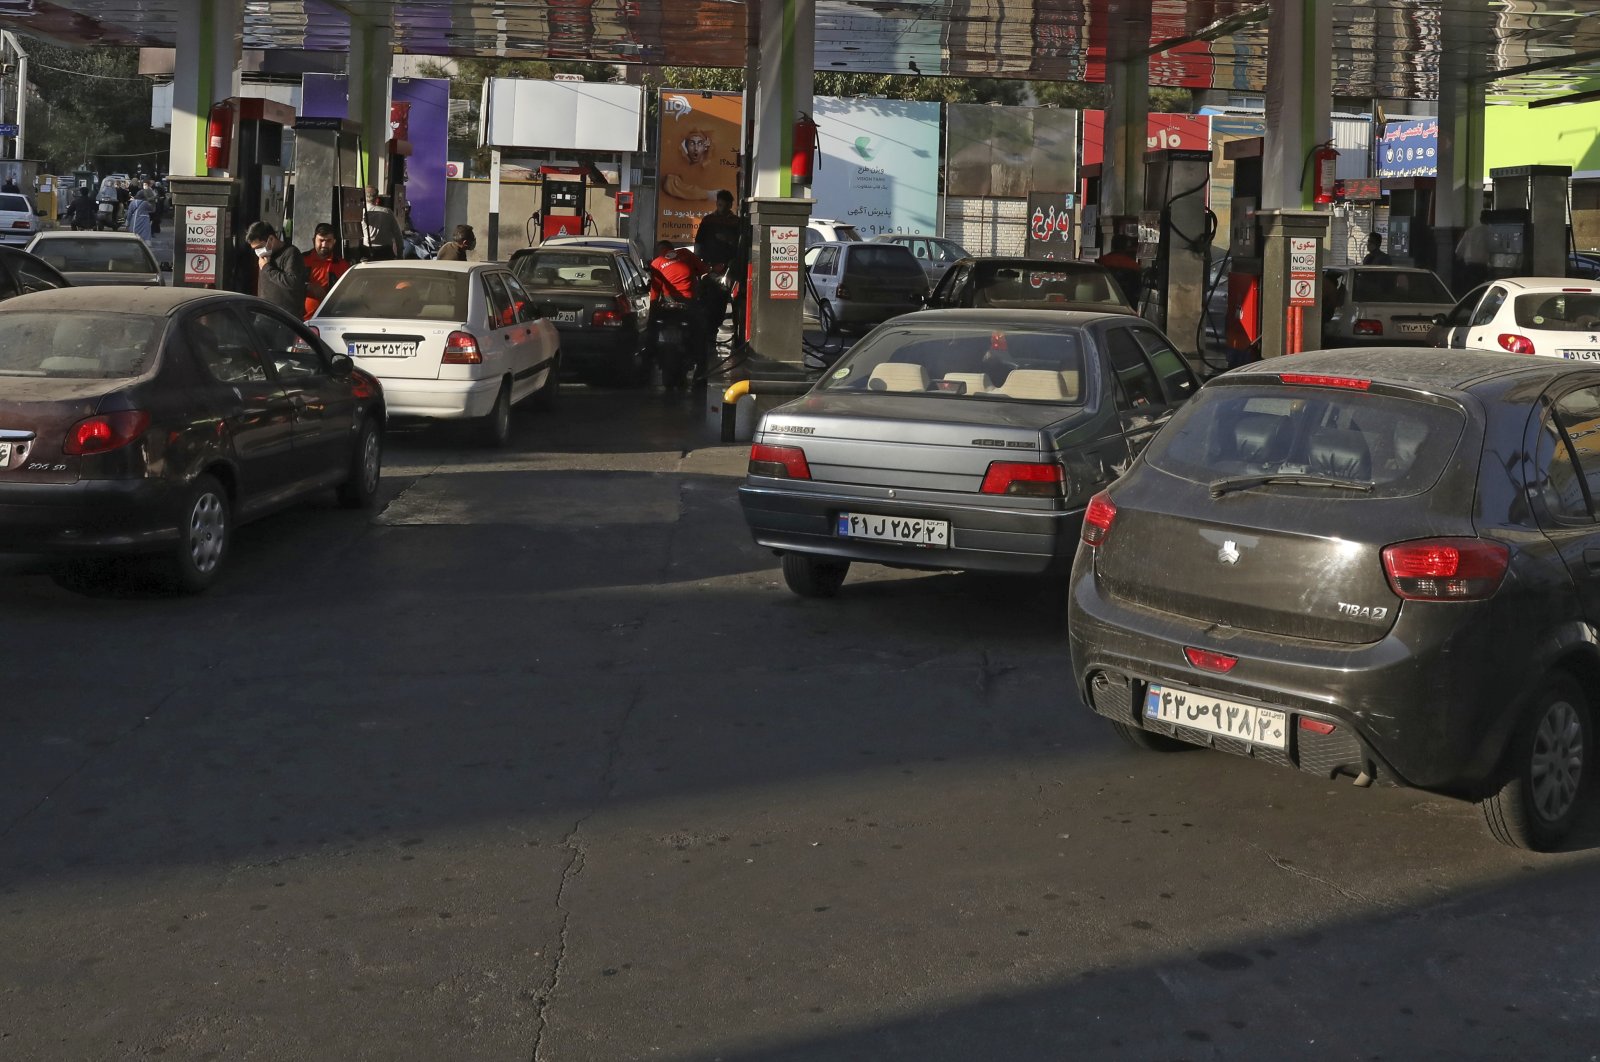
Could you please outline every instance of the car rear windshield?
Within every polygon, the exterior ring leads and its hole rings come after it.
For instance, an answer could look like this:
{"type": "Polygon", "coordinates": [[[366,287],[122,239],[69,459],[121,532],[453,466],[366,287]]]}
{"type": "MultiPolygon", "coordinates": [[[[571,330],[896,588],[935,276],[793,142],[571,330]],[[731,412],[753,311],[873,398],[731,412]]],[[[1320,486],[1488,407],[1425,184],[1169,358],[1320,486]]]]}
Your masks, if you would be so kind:
{"type": "MultiPolygon", "coordinates": [[[[1420,493],[1436,482],[1457,447],[1466,418],[1459,410],[1436,403],[1357,390],[1319,387],[1234,385],[1207,387],[1180,409],[1148,447],[1145,458],[1151,466],[1202,484],[1242,476],[1279,476],[1337,480],[1372,485],[1372,497],[1400,497],[1420,493]]],[[[1308,492],[1326,489],[1275,483],[1264,489],[1308,492]]]]}
{"type": "Polygon", "coordinates": [[[982,262],[973,270],[974,307],[1021,308],[1056,302],[1126,306],[1126,301],[1111,275],[1103,268],[1062,263],[1036,268],[982,262]]]}
{"type": "Polygon", "coordinates": [[[1514,301],[1514,314],[1518,326],[1530,330],[1595,332],[1600,329],[1600,292],[1561,292],[1517,295],[1514,301]]]}
{"type": "Polygon", "coordinates": [[[862,238],[858,230],[854,225],[842,224],[835,224],[833,228],[834,232],[834,240],[841,242],[861,242],[862,238]]]}
{"type": "Polygon", "coordinates": [[[538,251],[521,257],[512,264],[513,271],[528,288],[568,288],[591,289],[601,293],[618,294],[621,290],[614,257],[607,253],[576,251],[538,251]]]}
{"type": "Polygon", "coordinates": [[[22,212],[31,213],[32,210],[24,196],[13,194],[0,194],[0,211],[22,212]]]}
{"type": "Polygon", "coordinates": [[[39,241],[33,253],[62,272],[86,272],[152,274],[158,271],[156,263],[142,242],[128,239],[57,238],[39,241]]]}
{"type": "Polygon", "coordinates": [[[1416,303],[1454,305],[1455,300],[1437,277],[1429,270],[1356,270],[1352,283],[1354,301],[1374,303],[1416,303]]]}
{"type": "Polygon", "coordinates": [[[135,377],[143,374],[154,362],[162,320],[142,315],[95,312],[62,313],[17,310],[0,313],[0,376],[18,376],[91,379],[135,377]]]}
{"type": "Polygon", "coordinates": [[[326,318],[350,317],[451,322],[465,321],[468,311],[469,273],[423,268],[413,269],[354,269],[343,278],[316,315],[326,318]]]}
{"type": "Polygon", "coordinates": [[[849,249],[846,253],[846,273],[892,277],[900,276],[922,280],[923,276],[921,268],[908,248],[890,244],[863,244],[849,249]]]}
{"type": "Polygon", "coordinates": [[[819,386],[822,391],[897,394],[935,395],[951,399],[987,401],[1003,400],[1081,404],[1089,386],[1085,379],[1084,338],[1078,329],[955,327],[948,325],[910,325],[881,328],[847,355],[819,386]]]}

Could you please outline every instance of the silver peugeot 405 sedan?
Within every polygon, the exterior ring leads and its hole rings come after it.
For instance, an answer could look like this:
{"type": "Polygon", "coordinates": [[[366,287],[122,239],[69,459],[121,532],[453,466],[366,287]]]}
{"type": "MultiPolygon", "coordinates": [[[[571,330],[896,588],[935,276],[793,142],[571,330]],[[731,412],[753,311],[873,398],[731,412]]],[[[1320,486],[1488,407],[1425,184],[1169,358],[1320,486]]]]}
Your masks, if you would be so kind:
{"type": "Polygon", "coordinates": [[[803,596],[833,596],[855,561],[915,569],[1064,574],[1070,567],[1085,507],[1093,494],[1116,478],[1199,383],[1185,358],[1158,329],[1128,312],[937,310],[897,318],[877,327],[803,396],[766,414],[754,437],[741,503],[756,542],[779,553],[788,588],[803,596]]]}

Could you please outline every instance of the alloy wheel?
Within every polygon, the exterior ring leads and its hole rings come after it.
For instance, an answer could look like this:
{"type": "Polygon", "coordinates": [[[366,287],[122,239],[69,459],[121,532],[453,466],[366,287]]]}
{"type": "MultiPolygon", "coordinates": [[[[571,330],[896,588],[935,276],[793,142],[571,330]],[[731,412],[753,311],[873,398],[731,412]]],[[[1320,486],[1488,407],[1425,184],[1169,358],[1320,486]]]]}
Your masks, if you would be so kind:
{"type": "Polygon", "coordinates": [[[1584,772],[1584,738],[1582,722],[1574,706],[1564,700],[1557,700],[1549,706],[1540,722],[1534,738],[1531,767],[1531,785],[1534,802],[1541,816],[1549,821],[1557,820],[1567,813],[1577,798],[1584,772]]]}

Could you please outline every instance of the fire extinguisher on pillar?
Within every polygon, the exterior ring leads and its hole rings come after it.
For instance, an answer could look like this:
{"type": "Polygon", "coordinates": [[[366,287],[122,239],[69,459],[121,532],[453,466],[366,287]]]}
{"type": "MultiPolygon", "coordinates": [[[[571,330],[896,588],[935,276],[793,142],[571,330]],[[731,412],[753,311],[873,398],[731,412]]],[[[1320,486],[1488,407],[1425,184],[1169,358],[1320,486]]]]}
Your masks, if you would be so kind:
{"type": "Polygon", "coordinates": [[[791,167],[791,173],[794,183],[809,185],[812,180],[816,156],[820,148],[818,126],[807,113],[801,112],[793,127],[793,149],[791,167]]]}
{"type": "Polygon", "coordinates": [[[205,164],[208,169],[226,169],[229,164],[234,112],[230,105],[224,103],[214,105],[209,112],[205,164]]]}
{"type": "Polygon", "coordinates": [[[1332,203],[1337,199],[1337,166],[1339,154],[1330,141],[1317,147],[1312,156],[1315,179],[1313,201],[1320,205],[1332,203]]]}

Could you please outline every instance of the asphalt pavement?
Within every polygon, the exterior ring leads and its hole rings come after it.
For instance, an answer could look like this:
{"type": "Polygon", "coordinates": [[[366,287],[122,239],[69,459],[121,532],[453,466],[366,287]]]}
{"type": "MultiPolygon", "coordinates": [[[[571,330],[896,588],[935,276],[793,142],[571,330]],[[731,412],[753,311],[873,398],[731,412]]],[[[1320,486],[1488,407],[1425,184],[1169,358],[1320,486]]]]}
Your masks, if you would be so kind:
{"type": "Polygon", "coordinates": [[[135,575],[0,557],[0,1059],[738,1060],[1590,1059],[1600,1050],[1599,813],[1562,855],[1535,856],[1494,846],[1472,807],[1406,790],[1353,788],[1206,751],[1143,755],[1123,747],[1071,691],[1061,583],[857,569],[836,601],[800,601],[783,588],[774,558],[748,542],[734,495],[745,451],[717,445],[688,398],[568,389],[554,414],[518,413],[513,449],[487,453],[445,428],[391,433],[381,512],[356,515],[319,500],[242,529],[222,583],[199,599],[163,598],[135,575]]]}

